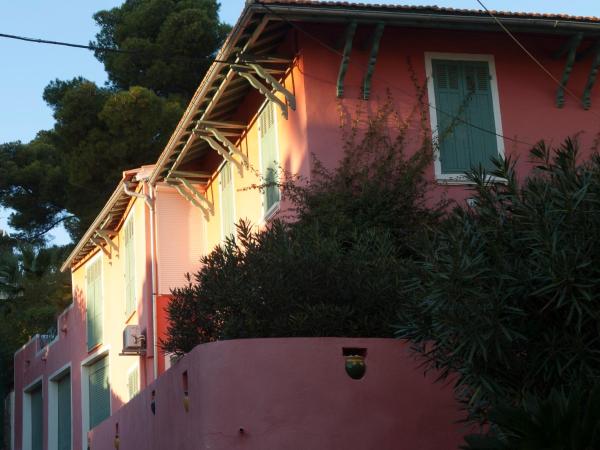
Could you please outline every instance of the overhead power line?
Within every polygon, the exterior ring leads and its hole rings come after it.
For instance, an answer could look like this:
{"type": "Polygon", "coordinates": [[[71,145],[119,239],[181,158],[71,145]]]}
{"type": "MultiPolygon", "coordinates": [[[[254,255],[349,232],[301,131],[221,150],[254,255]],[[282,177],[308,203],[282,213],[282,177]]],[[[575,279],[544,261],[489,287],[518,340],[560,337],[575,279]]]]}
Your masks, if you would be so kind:
{"type": "Polygon", "coordinates": [[[117,53],[137,53],[137,51],[124,50],[104,47],[100,47],[92,45],[87,45],[71,43],[59,41],[48,40],[21,36],[2,33],[0,33],[0,38],[4,38],[17,40],[41,44],[45,44],[62,46],[74,48],[78,48],[95,51],[117,53]]]}
{"type": "MultiPolygon", "coordinates": [[[[570,89],[565,85],[564,85],[545,67],[543,63],[530,52],[525,46],[502,22],[492,11],[488,9],[484,3],[480,0],[476,0],[477,2],[484,10],[499,26],[516,44],[555,84],[563,89],[566,93],[579,102],[581,99],[570,89]]],[[[592,110],[591,113],[600,118],[600,114],[592,110]]]]}

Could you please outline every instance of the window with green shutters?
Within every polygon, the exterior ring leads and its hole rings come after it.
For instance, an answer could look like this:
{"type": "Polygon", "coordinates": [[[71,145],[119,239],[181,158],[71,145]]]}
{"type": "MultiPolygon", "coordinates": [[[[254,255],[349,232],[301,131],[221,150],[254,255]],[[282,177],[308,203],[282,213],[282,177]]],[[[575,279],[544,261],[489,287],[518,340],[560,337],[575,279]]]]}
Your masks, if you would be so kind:
{"type": "Polygon", "coordinates": [[[272,103],[268,102],[259,117],[259,127],[262,175],[266,186],[263,199],[265,216],[268,216],[280,200],[280,193],[279,186],[277,186],[279,161],[277,143],[277,133],[275,117],[275,109],[272,103]]]}
{"type": "Polygon", "coordinates": [[[102,342],[102,337],[103,305],[101,283],[101,258],[98,258],[88,264],[86,272],[86,307],[87,329],[87,341],[88,351],[102,342]]]}
{"type": "Polygon", "coordinates": [[[104,357],[88,367],[88,385],[89,391],[88,395],[89,403],[89,428],[91,429],[110,416],[110,394],[108,358],[104,357]]]}
{"type": "Polygon", "coordinates": [[[235,236],[235,231],[234,195],[233,176],[231,164],[227,161],[223,166],[220,174],[221,194],[221,203],[222,225],[223,239],[233,235],[235,236]]]}
{"type": "Polygon", "coordinates": [[[31,450],[43,450],[43,405],[42,386],[40,385],[29,392],[30,400],[30,409],[31,415],[30,419],[31,423],[31,450]]]}
{"type": "Polygon", "coordinates": [[[57,448],[59,450],[71,450],[71,378],[69,373],[56,382],[57,396],[57,437],[58,441],[57,448]]]}
{"type": "Polygon", "coordinates": [[[123,233],[124,243],[124,249],[123,249],[125,257],[124,265],[125,289],[125,311],[126,315],[129,315],[136,310],[135,285],[135,269],[134,236],[134,224],[133,219],[129,219],[125,225],[123,233]]]}
{"type": "Polygon", "coordinates": [[[436,117],[439,149],[439,160],[442,175],[460,175],[480,165],[488,169],[492,169],[491,158],[499,155],[497,135],[498,129],[494,113],[494,102],[489,62],[485,61],[438,59],[431,59],[431,66],[436,108],[432,112],[436,117]]]}
{"type": "Polygon", "coordinates": [[[131,370],[128,374],[128,385],[129,401],[136,396],[140,390],[139,385],[139,369],[137,366],[131,370]]]}

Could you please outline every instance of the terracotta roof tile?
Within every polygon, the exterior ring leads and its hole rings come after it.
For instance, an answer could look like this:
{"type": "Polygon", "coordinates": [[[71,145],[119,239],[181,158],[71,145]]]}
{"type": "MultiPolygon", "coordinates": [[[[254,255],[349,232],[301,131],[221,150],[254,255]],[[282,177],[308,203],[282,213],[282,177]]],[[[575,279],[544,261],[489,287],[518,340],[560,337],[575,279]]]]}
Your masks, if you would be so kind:
{"type": "MultiPolygon", "coordinates": [[[[350,7],[362,9],[404,11],[407,12],[420,12],[443,13],[454,15],[488,16],[487,12],[483,10],[473,9],[461,9],[445,7],[439,7],[435,5],[425,5],[421,6],[409,5],[371,4],[353,2],[313,0],[261,0],[260,3],[280,5],[293,5],[322,6],[346,8],[350,7]]],[[[591,16],[575,16],[557,13],[540,13],[524,12],[500,11],[490,10],[493,14],[499,17],[512,18],[539,18],[551,20],[562,20],[584,22],[595,22],[600,23],[600,18],[591,16]]]]}

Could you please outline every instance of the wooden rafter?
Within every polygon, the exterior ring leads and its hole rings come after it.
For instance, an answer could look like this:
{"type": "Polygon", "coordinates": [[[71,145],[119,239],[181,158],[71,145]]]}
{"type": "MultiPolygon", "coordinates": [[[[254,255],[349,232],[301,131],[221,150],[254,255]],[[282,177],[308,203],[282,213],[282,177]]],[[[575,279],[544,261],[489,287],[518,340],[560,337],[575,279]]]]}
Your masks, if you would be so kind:
{"type": "Polygon", "coordinates": [[[110,236],[108,232],[103,230],[96,230],[96,234],[106,242],[114,251],[118,253],[119,249],[119,248],[113,241],[110,236]]]}
{"type": "Polygon", "coordinates": [[[561,109],[564,105],[564,92],[567,84],[575,61],[577,49],[583,37],[583,33],[577,33],[571,37],[567,43],[561,49],[556,56],[561,57],[566,51],[567,55],[567,59],[559,87],[556,94],[556,105],[561,109]]]}
{"type": "Polygon", "coordinates": [[[348,66],[352,49],[354,36],[356,31],[357,25],[356,21],[352,21],[346,28],[344,49],[337,80],[337,97],[339,98],[343,97],[344,91],[344,81],[348,66]]]}
{"type": "Polygon", "coordinates": [[[221,156],[231,163],[236,166],[241,176],[243,173],[243,169],[242,164],[230,155],[229,151],[222,146],[219,142],[215,141],[212,136],[202,134],[200,137],[208,143],[210,147],[217,151],[221,156]]]}
{"type": "Polygon", "coordinates": [[[249,167],[249,162],[247,156],[241,151],[221,132],[215,128],[211,127],[207,127],[206,131],[212,134],[219,142],[227,147],[232,154],[239,156],[243,160],[246,167],[249,167]]]}
{"type": "Polygon", "coordinates": [[[592,65],[588,77],[584,90],[582,99],[582,103],[583,107],[587,110],[591,107],[591,92],[596,80],[599,68],[600,68],[600,39],[593,46],[592,65]]]}
{"type": "Polygon", "coordinates": [[[378,56],[381,38],[383,34],[385,25],[382,23],[377,24],[373,33],[371,44],[371,50],[367,70],[364,78],[363,85],[363,99],[368,100],[370,96],[371,88],[371,81],[377,59],[377,55],[378,56]]]}
{"type": "Polygon", "coordinates": [[[194,187],[190,181],[185,178],[177,178],[177,181],[181,182],[194,196],[200,203],[202,203],[205,208],[207,208],[211,215],[214,215],[214,206],[212,202],[211,202],[194,187]]]}
{"type": "Polygon", "coordinates": [[[268,83],[277,91],[283,94],[285,97],[289,106],[292,110],[296,110],[296,103],[295,96],[281,84],[264,68],[258,64],[254,63],[250,63],[249,67],[253,69],[256,74],[262,78],[268,83]]]}
{"type": "Polygon", "coordinates": [[[246,79],[249,83],[266,97],[272,102],[278,105],[285,119],[289,118],[288,117],[288,108],[286,103],[281,100],[268,88],[250,73],[240,69],[233,69],[242,77],[246,79]]]}

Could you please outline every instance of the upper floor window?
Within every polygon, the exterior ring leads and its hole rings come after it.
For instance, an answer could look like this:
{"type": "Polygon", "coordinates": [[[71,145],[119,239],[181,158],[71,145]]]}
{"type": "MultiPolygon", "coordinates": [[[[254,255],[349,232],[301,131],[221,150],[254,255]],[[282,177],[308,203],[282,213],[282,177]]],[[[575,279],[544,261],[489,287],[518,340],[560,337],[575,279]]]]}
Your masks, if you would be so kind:
{"type": "Polygon", "coordinates": [[[220,175],[221,197],[221,209],[222,231],[223,239],[231,236],[235,236],[235,218],[234,201],[235,203],[233,180],[233,172],[231,163],[225,162],[222,167],[220,175]]]}
{"type": "Polygon", "coordinates": [[[264,216],[269,217],[278,206],[280,199],[280,190],[277,184],[279,180],[278,174],[279,160],[276,117],[274,103],[268,102],[261,113],[259,119],[260,152],[261,162],[261,170],[265,185],[263,201],[264,209],[264,216]]]}
{"type": "Polygon", "coordinates": [[[87,342],[88,350],[90,350],[102,342],[103,326],[103,305],[101,281],[101,269],[102,259],[99,257],[91,261],[86,268],[86,308],[87,330],[87,342]]]}
{"type": "Polygon", "coordinates": [[[438,145],[438,150],[435,163],[436,177],[441,180],[458,181],[464,180],[464,173],[480,165],[487,169],[492,169],[491,159],[503,154],[502,130],[501,126],[498,94],[493,56],[479,55],[426,54],[426,62],[432,129],[438,145]]]}
{"type": "Polygon", "coordinates": [[[125,310],[127,317],[136,310],[135,285],[135,259],[134,236],[134,222],[132,217],[126,223],[123,231],[124,247],[125,260],[124,262],[125,292],[125,310]]]}

